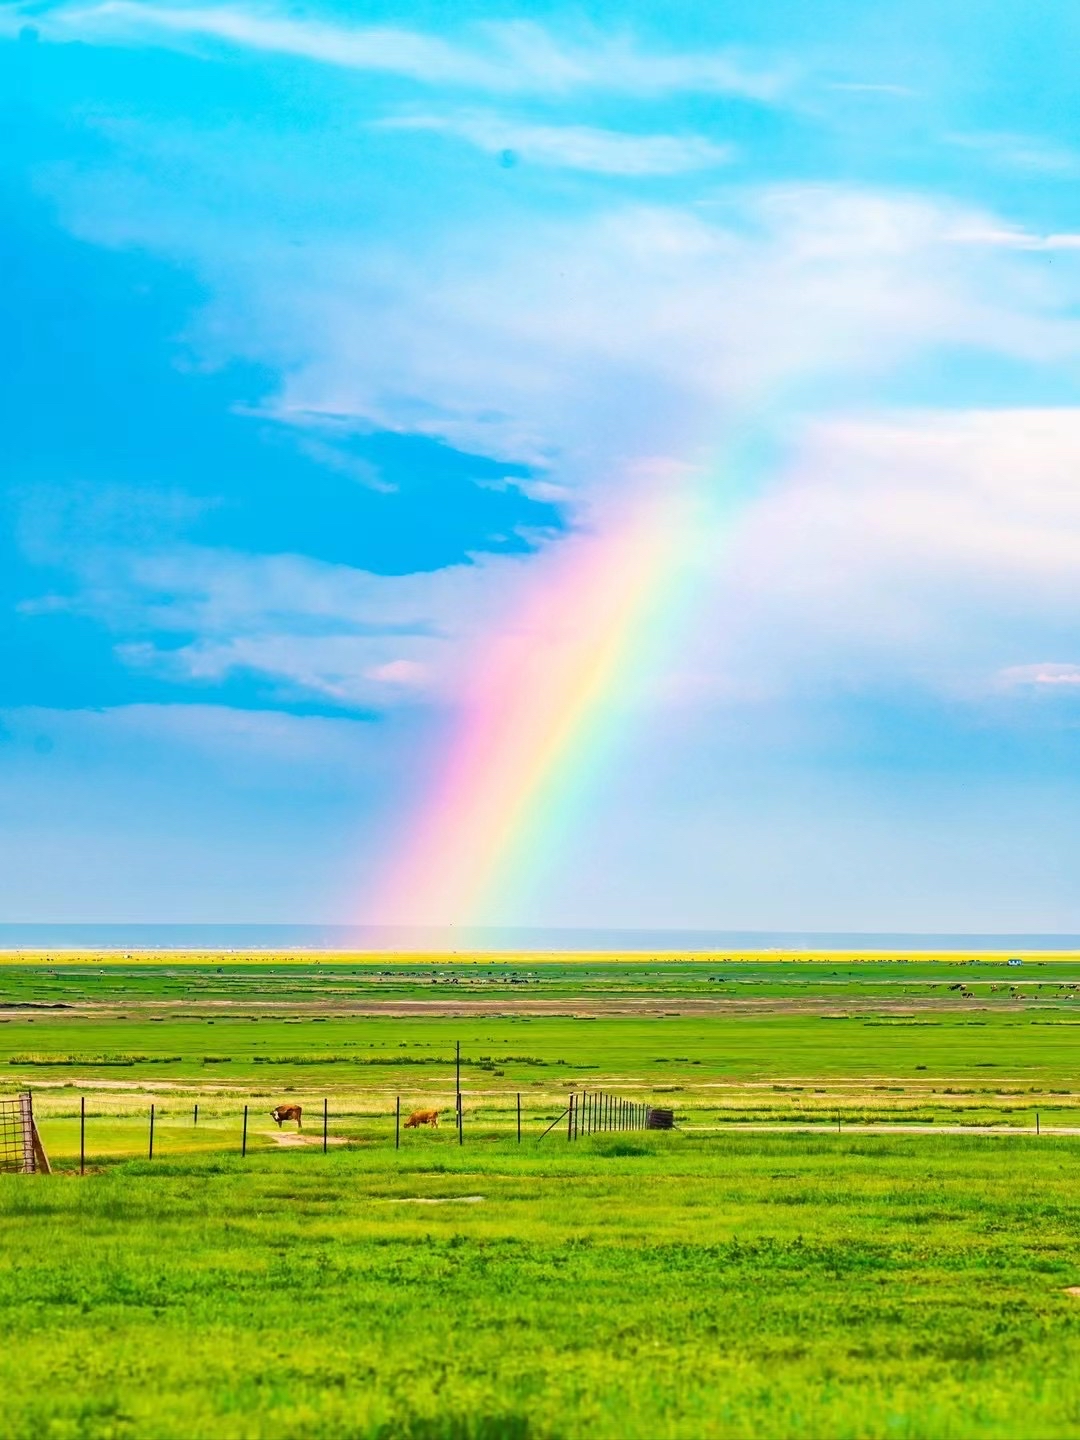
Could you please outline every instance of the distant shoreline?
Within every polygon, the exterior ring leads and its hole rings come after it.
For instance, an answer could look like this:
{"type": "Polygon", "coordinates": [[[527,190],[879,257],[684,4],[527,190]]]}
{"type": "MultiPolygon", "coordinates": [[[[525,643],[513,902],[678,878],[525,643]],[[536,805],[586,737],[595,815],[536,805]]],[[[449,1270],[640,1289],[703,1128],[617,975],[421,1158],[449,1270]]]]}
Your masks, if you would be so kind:
{"type": "Polygon", "coordinates": [[[838,956],[876,958],[984,956],[991,958],[1080,954],[1080,934],[1049,934],[725,931],[653,929],[506,927],[450,928],[328,925],[0,923],[0,955],[8,960],[92,951],[104,955],[160,955],[265,956],[283,960],[291,953],[307,958],[367,957],[447,959],[465,956],[599,957],[628,956],[721,960],[725,957],[793,959],[838,956]]]}

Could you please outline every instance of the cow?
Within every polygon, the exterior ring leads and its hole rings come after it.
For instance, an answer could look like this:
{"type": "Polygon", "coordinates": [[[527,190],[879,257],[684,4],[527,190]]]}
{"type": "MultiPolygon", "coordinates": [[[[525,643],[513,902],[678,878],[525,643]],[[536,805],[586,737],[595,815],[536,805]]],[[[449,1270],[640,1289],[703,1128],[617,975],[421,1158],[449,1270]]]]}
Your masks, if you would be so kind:
{"type": "Polygon", "coordinates": [[[298,1130],[302,1130],[302,1106],[293,1104],[285,1104],[276,1106],[271,1113],[271,1118],[275,1120],[280,1129],[283,1121],[296,1121],[298,1130]]]}
{"type": "Polygon", "coordinates": [[[429,1110],[418,1110],[409,1115],[405,1122],[405,1128],[417,1128],[422,1125],[429,1125],[433,1128],[437,1128],[439,1112],[436,1108],[429,1110]]]}

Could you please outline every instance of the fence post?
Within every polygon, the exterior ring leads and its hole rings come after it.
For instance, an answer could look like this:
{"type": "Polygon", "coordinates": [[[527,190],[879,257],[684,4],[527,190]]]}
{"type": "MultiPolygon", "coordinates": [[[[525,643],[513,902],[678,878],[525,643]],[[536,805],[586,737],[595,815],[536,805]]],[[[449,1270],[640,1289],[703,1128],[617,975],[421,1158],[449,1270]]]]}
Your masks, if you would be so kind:
{"type": "Polygon", "coordinates": [[[193,1122],[193,1126],[197,1128],[198,1120],[199,1105],[196,1101],[194,1105],[193,1122]]]}
{"type": "Polygon", "coordinates": [[[324,1096],[323,1111],[323,1127],[322,1142],[323,1154],[327,1153],[328,1137],[328,1100],[324,1096]]]}
{"type": "Polygon", "coordinates": [[[85,1096],[80,1096],[80,1175],[85,1174],[85,1096]]]}
{"type": "Polygon", "coordinates": [[[148,1158],[152,1160],[153,1156],[154,1140],[155,1110],[155,1105],[153,1102],[150,1108],[148,1158]]]}
{"type": "Polygon", "coordinates": [[[1036,1131],[1037,1137],[1040,1133],[1040,1121],[1039,1112],[1036,1112],[1036,1131]]]}
{"type": "Polygon", "coordinates": [[[573,1121],[574,1095],[570,1094],[567,1112],[567,1141],[570,1142],[573,1137],[572,1133],[573,1121]]]}
{"type": "Polygon", "coordinates": [[[249,1107],[245,1103],[243,1114],[242,1139],[242,1157],[246,1157],[248,1120],[248,1111],[249,1107]]]}
{"type": "Polygon", "coordinates": [[[521,1094],[517,1091],[517,1143],[521,1144],[521,1094]]]}
{"type": "Polygon", "coordinates": [[[31,1092],[19,1092],[19,1124],[22,1146],[22,1173],[34,1173],[36,1169],[33,1141],[33,1132],[32,1099],[31,1092]]]}
{"type": "Polygon", "coordinates": [[[396,1100],[395,1123],[395,1149],[400,1149],[400,1095],[396,1100]]]}

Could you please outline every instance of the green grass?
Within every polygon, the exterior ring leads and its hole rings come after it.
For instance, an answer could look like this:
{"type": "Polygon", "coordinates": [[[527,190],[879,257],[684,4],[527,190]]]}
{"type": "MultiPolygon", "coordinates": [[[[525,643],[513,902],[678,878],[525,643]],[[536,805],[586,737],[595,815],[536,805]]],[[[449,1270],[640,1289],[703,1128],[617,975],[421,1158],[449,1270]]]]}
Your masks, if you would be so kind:
{"type": "Polygon", "coordinates": [[[893,961],[548,959],[303,963],[267,960],[3,964],[0,974],[0,1093],[31,1085],[54,1176],[0,1176],[1,1434],[77,1440],[188,1437],[376,1437],[380,1440],[545,1440],[549,1437],[855,1437],[1080,1436],[1080,1300],[1064,1292],[1080,1282],[1080,1138],[1052,1131],[1080,1125],[1075,1005],[1080,966],[1062,957],[1009,973],[999,959],[893,961]],[[564,1127],[537,1139],[574,1088],[673,1105],[681,1129],[672,1135],[602,1134],[567,1145],[564,1127]],[[393,1138],[396,1098],[444,1107],[444,1128],[393,1138]],[[268,1111],[284,1098],[305,1104],[305,1144],[284,1145],[268,1111]],[[466,1143],[460,1147],[450,1124],[454,1044],[462,1042],[466,1143]],[[1038,1112],[1043,1136],[933,1133],[994,1123],[1030,1130],[1038,1112]],[[77,1176],[79,1097],[86,1096],[89,1174],[77,1176]],[[320,1147],[322,1096],[330,1098],[330,1153],[320,1147]],[[873,1125],[924,1124],[930,1134],[875,1133],[873,1125]],[[155,1104],[155,1159],[145,1159],[149,1104],[155,1104]],[[522,1094],[525,1144],[513,1143],[517,1094],[522,1094]],[[248,1157],[239,1157],[243,1106],[249,1107],[248,1157]],[[798,1124],[812,1133],[748,1128],[798,1124]]]}
{"type": "Polygon", "coordinates": [[[557,1145],[458,1147],[443,1134],[407,1156],[390,1148],[128,1164],[88,1178],[6,1178],[0,1196],[8,1243],[0,1255],[0,1301],[9,1342],[0,1352],[5,1434],[64,1437],[329,1436],[489,1437],[608,1436],[1048,1436],[1080,1433],[1080,1302],[1062,1292],[1080,1279],[1080,1142],[947,1136],[863,1139],[736,1135],[712,1140],[628,1135],[557,1145]]]}

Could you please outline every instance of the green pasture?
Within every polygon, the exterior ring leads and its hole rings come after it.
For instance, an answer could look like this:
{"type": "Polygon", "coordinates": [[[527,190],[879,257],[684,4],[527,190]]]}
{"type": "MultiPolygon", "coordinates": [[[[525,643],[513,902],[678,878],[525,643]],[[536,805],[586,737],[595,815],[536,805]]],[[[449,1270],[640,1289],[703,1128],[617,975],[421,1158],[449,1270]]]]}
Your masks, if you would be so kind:
{"type": "Polygon", "coordinates": [[[513,957],[444,960],[119,957],[0,964],[0,1094],[30,1088],[53,1176],[0,1175],[0,1302],[8,1344],[0,1349],[0,1434],[66,1440],[356,1436],[384,1440],[550,1440],[560,1437],[853,1437],[1080,1436],[1080,1232],[1080,963],[1063,955],[1008,968],[1003,958],[513,957]],[[569,1096],[600,1091],[676,1110],[675,1133],[597,1133],[569,1143],[560,1116],[569,1096]],[[394,1133],[397,1103],[443,1110],[440,1130],[394,1133]],[[303,1104],[305,1128],[275,1126],[268,1112],[281,1101],[303,1104]],[[463,1145],[453,1125],[456,1044],[462,1053],[463,1145]],[[80,1108],[85,1107],[87,1174],[78,1175],[80,1108]]]}
{"type": "Polygon", "coordinates": [[[149,1104],[155,1103],[164,1145],[203,1150],[216,1143],[212,1116],[228,1149],[246,1103],[262,1118],[280,1100],[300,1101],[309,1110],[328,1098],[339,1140],[385,1142],[398,1096],[404,1106],[453,1106],[455,1045],[462,1046],[464,1103],[469,1135],[507,1132],[519,1093],[530,1130],[557,1114],[571,1091],[600,1089],[673,1106],[687,1130],[744,1124],[1000,1125],[1065,1129],[1080,1127],[1080,964],[1063,956],[1008,967],[1003,957],[958,960],[744,959],[521,958],[443,963],[369,957],[287,964],[281,957],[179,964],[175,958],[0,966],[0,1074],[9,1090],[32,1088],[50,1147],[70,1155],[79,1095],[88,1097],[91,1153],[103,1158],[141,1153],[149,1104]],[[197,1101],[206,1127],[197,1136],[184,1129],[197,1101]]]}
{"type": "Polygon", "coordinates": [[[408,1154],[381,1146],[125,1163],[88,1177],[3,1177],[0,1200],[7,1243],[0,1251],[0,1302],[8,1343],[0,1349],[0,1391],[5,1435],[64,1437],[445,1437],[449,1440],[558,1437],[1062,1436],[1080,1434],[1080,1301],[1065,1292],[1080,1280],[1080,1141],[1021,1137],[737,1135],[610,1135],[561,1146],[506,1144],[460,1149],[449,1134],[424,1135],[408,1154]]]}

